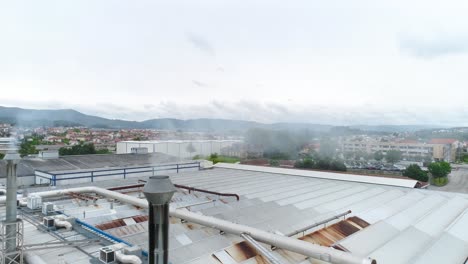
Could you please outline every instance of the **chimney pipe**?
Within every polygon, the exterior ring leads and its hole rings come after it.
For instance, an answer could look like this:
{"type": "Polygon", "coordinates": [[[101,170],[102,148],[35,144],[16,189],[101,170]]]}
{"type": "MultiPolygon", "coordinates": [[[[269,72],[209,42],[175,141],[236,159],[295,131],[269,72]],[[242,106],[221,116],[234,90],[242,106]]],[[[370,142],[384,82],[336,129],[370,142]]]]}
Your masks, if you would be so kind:
{"type": "Polygon", "coordinates": [[[152,176],[144,186],[143,191],[145,196],[148,201],[149,209],[149,220],[148,224],[149,234],[149,264],[168,264],[169,216],[169,203],[176,189],[170,180],[168,176],[152,176]]]}
{"type": "MultiPolygon", "coordinates": [[[[17,222],[17,165],[21,158],[19,154],[15,153],[7,153],[4,158],[7,162],[7,183],[6,206],[6,213],[5,222],[8,224],[17,222]]],[[[6,233],[5,246],[7,257],[9,252],[10,253],[17,251],[17,237],[16,239],[17,232],[15,224],[11,224],[6,226],[6,233]]]]}

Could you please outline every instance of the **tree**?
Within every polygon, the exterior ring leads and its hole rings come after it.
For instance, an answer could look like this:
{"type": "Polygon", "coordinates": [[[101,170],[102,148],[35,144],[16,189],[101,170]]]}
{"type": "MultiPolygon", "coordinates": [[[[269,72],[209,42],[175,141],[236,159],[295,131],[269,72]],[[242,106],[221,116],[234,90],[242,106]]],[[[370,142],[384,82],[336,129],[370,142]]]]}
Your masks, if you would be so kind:
{"type": "Polygon", "coordinates": [[[318,160],[315,165],[316,169],[323,170],[330,170],[331,159],[327,158],[322,158],[318,160]]]}
{"type": "Polygon", "coordinates": [[[451,171],[451,167],[449,163],[447,162],[433,162],[435,163],[431,163],[428,167],[428,170],[434,178],[438,178],[447,177],[448,175],[451,171]]]}
{"type": "Polygon", "coordinates": [[[310,169],[315,167],[315,163],[314,160],[309,157],[307,157],[301,160],[296,161],[295,165],[293,165],[297,168],[308,168],[310,169]]]}
{"type": "Polygon", "coordinates": [[[333,160],[330,164],[329,168],[332,170],[337,171],[346,171],[347,169],[345,165],[342,161],[338,160],[333,160]]]}
{"type": "Polygon", "coordinates": [[[270,161],[269,159],[269,165],[275,167],[281,166],[280,165],[280,164],[278,160],[271,159],[270,161]]]}
{"type": "Polygon", "coordinates": [[[110,154],[111,152],[107,149],[106,148],[102,149],[96,150],[96,154],[110,154]]]}
{"type": "Polygon", "coordinates": [[[59,153],[61,156],[70,155],[82,155],[93,154],[97,154],[97,152],[93,143],[83,143],[81,142],[80,144],[72,146],[71,148],[67,147],[63,147],[59,149],[59,153]]]}
{"type": "Polygon", "coordinates": [[[401,160],[402,156],[402,155],[401,151],[397,150],[389,150],[386,155],[385,158],[387,162],[393,164],[401,160]]]}
{"type": "Polygon", "coordinates": [[[23,140],[23,141],[20,145],[19,153],[21,156],[22,157],[33,154],[38,154],[38,150],[37,150],[33,141],[23,140]]]}
{"type": "Polygon", "coordinates": [[[403,171],[403,175],[410,178],[420,181],[426,182],[428,181],[428,177],[427,173],[420,168],[421,167],[416,164],[411,164],[403,171]]]}
{"type": "Polygon", "coordinates": [[[375,152],[374,153],[374,159],[377,161],[381,161],[384,157],[383,153],[381,152],[383,151],[377,151],[375,152]]]}
{"type": "Polygon", "coordinates": [[[4,158],[5,154],[1,153],[0,154],[0,160],[4,158]]]}

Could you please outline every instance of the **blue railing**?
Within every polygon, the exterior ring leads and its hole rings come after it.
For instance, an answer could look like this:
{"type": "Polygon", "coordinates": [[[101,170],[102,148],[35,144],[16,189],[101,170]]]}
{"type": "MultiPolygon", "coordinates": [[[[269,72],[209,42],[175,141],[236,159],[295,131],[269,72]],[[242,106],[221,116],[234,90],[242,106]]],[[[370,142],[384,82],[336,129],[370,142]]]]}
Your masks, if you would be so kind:
{"type": "MultiPolygon", "coordinates": [[[[76,223],[79,224],[96,233],[103,236],[109,240],[110,240],[117,243],[122,243],[130,247],[134,246],[124,240],[114,236],[95,227],[89,224],[78,219],[75,219],[76,223]]],[[[146,257],[148,257],[148,252],[143,250],[142,251],[142,255],[146,257]]]]}
{"type": "Polygon", "coordinates": [[[125,180],[129,174],[130,175],[140,173],[147,173],[151,172],[153,175],[159,171],[176,171],[178,174],[180,170],[187,169],[196,168],[200,170],[201,166],[200,162],[193,162],[189,163],[175,164],[171,164],[152,166],[137,167],[123,168],[119,168],[104,170],[86,170],[74,172],[56,173],[51,173],[39,170],[35,171],[41,173],[51,176],[49,177],[51,178],[40,175],[35,174],[35,176],[46,179],[50,181],[50,185],[56,186],[57,181],[78,179],[89,178],[93,183],[95,178],[102,177],[122,175],[125,180]],[[73,177],[60,178],[60,176],[76,175],[79,174],[90,174],[88,175],[73,177]]]}

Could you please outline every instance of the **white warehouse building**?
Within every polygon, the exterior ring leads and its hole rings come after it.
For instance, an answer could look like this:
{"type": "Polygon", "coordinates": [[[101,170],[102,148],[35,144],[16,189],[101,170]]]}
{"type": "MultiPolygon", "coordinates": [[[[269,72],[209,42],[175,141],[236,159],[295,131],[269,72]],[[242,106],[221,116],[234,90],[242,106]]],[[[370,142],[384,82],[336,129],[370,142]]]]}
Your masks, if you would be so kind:
{"type": "Polygon", "coordinates": [[[191,158],[197,155],[208,156],[215,153],[221,154],[223,148],[227,148],[237,143],[243,142],[239,140],[156,140],[154,141],[122,141],[117,143],[116,150],[117,154],[122,154],[139,152],[156,153],[162,153],[181,158],[182,159],[191,158]]]}

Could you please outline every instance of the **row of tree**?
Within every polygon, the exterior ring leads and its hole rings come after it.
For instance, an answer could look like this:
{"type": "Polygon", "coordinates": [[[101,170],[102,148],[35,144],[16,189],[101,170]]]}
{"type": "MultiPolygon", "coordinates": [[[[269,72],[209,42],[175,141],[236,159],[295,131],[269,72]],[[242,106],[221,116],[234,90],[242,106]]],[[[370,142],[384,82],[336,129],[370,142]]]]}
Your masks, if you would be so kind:
{"type": "MultiPolygon", "coordinates": [[[[428,172],[435,178],[442,178],[447,177],[449,173],[450,175],[451,169],[451,165],[447,162],[434,162],[428,165],[428,172]]],[[[412,164],[406,168],[403,172],[403,175],[410,178],[420,181],[427,182],[429,181],[428,173],[422,170],[421,167],[416,164],[412,164]]]]}
{"type": "Polygon", "coordinates": [[[346,171],[347,169],[345,165],[342,161],[334,159],[328,158],[320,158],[315,160],[309,157],[305,158],[297,161],[296,162],[294,166],[297,168],[315,169],[322,170],[342,171],[346,171]]]}
{"type": "Polygon", "coordinates": [[[60,156],[73,155],[78,155],[99,154],[107,154],[110,152],[106,149],[98,150],[97,151],[93,143],[80,143],[80,144],[72,146],[73,147],[63,147],[59,149],[59,154],[60,156]]]}

